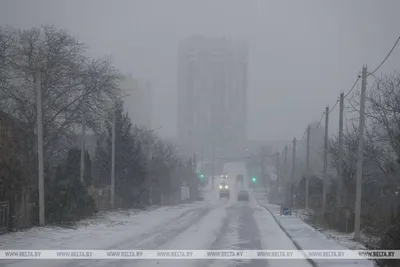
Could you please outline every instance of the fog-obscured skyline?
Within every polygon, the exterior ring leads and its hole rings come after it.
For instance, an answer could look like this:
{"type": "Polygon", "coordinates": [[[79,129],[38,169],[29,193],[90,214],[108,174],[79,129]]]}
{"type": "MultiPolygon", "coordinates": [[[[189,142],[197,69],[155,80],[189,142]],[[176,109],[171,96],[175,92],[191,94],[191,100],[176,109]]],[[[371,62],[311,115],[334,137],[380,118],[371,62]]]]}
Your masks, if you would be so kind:
{"type": "MultiPolygon", "coordinates": [[[[37,27],[43,24],[51,24],[65,29],[89,46],[89,54],[95,56],[111,56],[116,66],[124,73],[128,72],[151,80],[154,91],[154,110],[153,127],[162,126],[161,134],[168,137],[176,136],[176,104],[177,50],[179,41],[196,34],[213,37],[227,36],[236,39],[246,39],[249,45],[249,98],[248,138],[253,139],[278,140],[300,137],[308,123],[319,119],[326,105],[333,105],[340,92],[349,90],[363,64],[367,64],[371,70],[381,62],[399,35],[400,18],[397,13],[400,8],[400,2],[395,0],[381,1],[320,1],[316,0],[298,1],[288,1],[184,0],[128,0],[87,0],[0,0],[0,23],[19,28],[37,27]]],[[[378,73],[390,73],[399,68],[400,51],[395,51],[378,73]]],[[[337,122],[336,113],[331,118],[332,123],[337,122]]]]}

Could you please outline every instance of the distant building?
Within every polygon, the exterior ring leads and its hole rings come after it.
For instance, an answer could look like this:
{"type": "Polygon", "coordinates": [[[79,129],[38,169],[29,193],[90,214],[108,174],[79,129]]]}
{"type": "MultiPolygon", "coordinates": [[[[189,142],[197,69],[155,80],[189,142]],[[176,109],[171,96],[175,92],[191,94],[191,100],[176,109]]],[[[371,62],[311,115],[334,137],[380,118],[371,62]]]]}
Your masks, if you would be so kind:
{"type": "Polygon", "coordinates": [[[125,75],[121,81],[120,88],[128,95],[124,99],[125,107],[134,125],[143,126],[148,128],[152,128],[153,103],[152,96],[152,90],[150,82],[143,79],[135,78],[131,75],[125,75]]]}
{"type": "Polygon", "coordinates": [[[234,155],[245,150],[246,137],[247,115],[247,70],[248,54],[246,42],[240,41],[235,41],[225,38],[208,38],[200,36],[195,36],[180,42],[178,60],[178,138],[181,146],[185,148],[188,155],[195,153],[202,154],[206,157],[211,157],[213,147],[218,156],[234,155]]]}

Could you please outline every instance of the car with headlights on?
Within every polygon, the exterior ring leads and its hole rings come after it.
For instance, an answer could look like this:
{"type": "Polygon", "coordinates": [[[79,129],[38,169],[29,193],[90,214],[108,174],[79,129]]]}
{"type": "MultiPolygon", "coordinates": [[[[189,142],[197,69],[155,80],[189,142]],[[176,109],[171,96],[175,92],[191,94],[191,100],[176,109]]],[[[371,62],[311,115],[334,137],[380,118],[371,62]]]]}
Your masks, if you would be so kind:
{"type": "Polygon", "coordinates": [[[229,198],[230,196],[230,192],[229,187],[227,183],[221,183],[219,186],[219,194],[220,198],[229,198]]]}

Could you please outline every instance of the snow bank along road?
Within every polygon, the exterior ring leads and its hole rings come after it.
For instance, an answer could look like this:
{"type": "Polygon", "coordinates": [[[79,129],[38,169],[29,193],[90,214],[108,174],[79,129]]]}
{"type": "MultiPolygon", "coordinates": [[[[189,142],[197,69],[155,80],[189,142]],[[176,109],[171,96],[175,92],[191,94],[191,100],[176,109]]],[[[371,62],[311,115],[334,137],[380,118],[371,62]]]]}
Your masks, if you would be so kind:
{"type": "MultiPolygon", "coordinates": [[[[0,237],[0,249],[73,249],[154,250],[198,250],[221,250],[282,249],[295,250],[296,248],[267,211],[251,199],[250,202],[238,202],[234,199],[219,199],[216,193],[203,202],[172,207],[165,207],[147,212],[139,213],[132,216],[115,216],[113,222],[102,223],[75,230],[71,229],[50,229],[46,228],[38,230],[4,235],[0,237]]],[[[306,260],[267,260],[263,259],[251,260],[226,260],[222,259],[180,260],[116,260],[1,260],[0,265],[10,267],[49,267],[57,266],[61,267],[136,266],[144,267],[163,266],[191,266],[196,267],[219,266],[247,266],[252,267],[273,266],[310,266],[306,260]]]]}

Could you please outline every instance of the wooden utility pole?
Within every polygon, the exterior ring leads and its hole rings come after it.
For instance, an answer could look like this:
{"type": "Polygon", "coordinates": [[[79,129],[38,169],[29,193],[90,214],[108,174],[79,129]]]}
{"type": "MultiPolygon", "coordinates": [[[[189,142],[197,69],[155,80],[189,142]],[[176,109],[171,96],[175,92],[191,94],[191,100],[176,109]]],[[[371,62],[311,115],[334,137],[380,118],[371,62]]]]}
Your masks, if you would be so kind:
{"type": "Polygon", "coordinates": [[[336,201],[337,201],[336,216],[336,222],[338,225],[340,218],[340,211],[342,203],[343,187],[343,124],[344,102],[344,93],[340,93],[340,101],[339,122],[339,129],[338,140],[339,144],[338,151],[338,167],[337,165],[338,173],[338,183],[336,201]]]}
{"type": "Polygon", "coordinates": [[[112,162],[111,171],[111,181],[110,192],[111,190],[110,196],[111,200],[110,198],[111,209],[114,209],[115,205],[115,157],[116,137],[116,106],[114,106],[112,118],[112,153],[111,164],[112,162]]]}
{"type": "Polygon", "coordinates": [[[45,223],[45,207],[44,184],[44,156],[43,133],[43,112],[42,81],[41,83],[42,74],[39,70],[36,73],[36,80],[37,100],[36,105],[37,103],[37,135],[38,157],[38,180],[39,202],[39,225],[44,227],[45,223]]]}
{"type": "Polygon", "coordinates": [[[306,168],[305,187],[305,209],[308,210],[309,208],[309,185],[310,167],[310,161],[309,163],[310,157],[310,124],[307,129],[307,139],[306,158],[306,168]]]}
{"type": "Polygon", "coordinates": [[[262,151],[261,160],[261,179],[262,179],[265,192],[267,192],[267,188],[265,179],[264,174],[264,160],[265,154],[265,150],[263,147],[262,151]]]}
{"type": "Polygon", "coordinates": [[[360,109],[359,132],[359,136],[358,141],[359,139],[357,158],[356,186],[356,191],[355,212],[355,221],[354,240],[360,240],[361,209],[362,179],[363,166],[364,138],[365,116],[366,89],[367,75],[367,67],[363,65],[362,78],[361,94],[360,105],[360,109]]]}
{"type": "Polygon", "coordinates": [[[285,195],[286,202],[288,203],[290,198],[289,197],[289,181],[287,167],[287,159],[288,147],[289,146],[285,145],[284,152],[283,151],[284,155],[283,172],[285,183],[284,185],[285,195]]]}
{"type": "Polygon", "coordinates": [[[323,218],[325,218],[326,206],[327,184],[327,180],[328,162],[328,135],[329,115],[329,106],[327,106],[325,112],[325,132],[324,151],[324,160],[323,179],[323,184],[322,209],[322,214],[323,218]]]}
{"type": "Polygon", "coordinates": [[[294,191],[295,178],[296,166],[296,138],[294,138],[293,141],[292,162],[292,169],[290,185],[290,197],[292,205],[290,206],[293,206],[294,200],[294,195],[293,197],[294,191]]]}
{"type": "Polygon", "coordinates": [[[80,169],[80,180],[83,185],[85,185],[84,177],[85,171],[85,148],[86,126],[86,116],[85,111],[86,113],[86,108],[85,97],[83,98],[82,117],[82,122],[81,141],[81,150],[80,169]]]}
{"type": "Polygon", "coordinates": [[[277,192],[279,195],[280,181],[281,177],[280,166],[280,154],[281,153],[277,152],[277,160],[276,164],[277,164],[276,168],[277,174],[277,192]]]}
{"type": "Polygon", "coordinates": [[[212,151],[212,190],[216,189],[215,188],[215,149],[214,144],[213,142],[212,151]]]}

